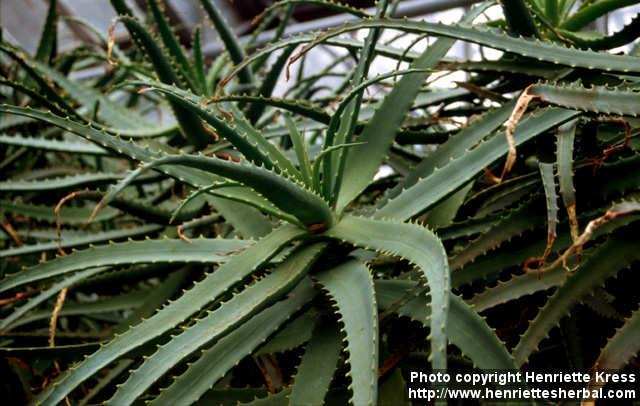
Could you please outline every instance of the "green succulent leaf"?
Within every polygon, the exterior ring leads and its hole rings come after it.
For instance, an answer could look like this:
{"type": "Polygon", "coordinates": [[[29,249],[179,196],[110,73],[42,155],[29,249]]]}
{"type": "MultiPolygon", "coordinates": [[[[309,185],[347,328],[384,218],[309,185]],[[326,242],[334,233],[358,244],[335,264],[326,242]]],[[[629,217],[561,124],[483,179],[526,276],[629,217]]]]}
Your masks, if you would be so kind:
{"type": "Polygon", "coordinates": [[[307,345],[297,370],[289,399],[289,405],[305,404],[310,405],[322,405],[333,378],[342,348],[341,342],[338,330],[332,323],[325,321],[317,324],[313,331],[311,339],[307,345]]]}
{"type": "Polygon", "coordinates": [[[459,22],[433,23],[417,18],[392,18],[404,14],[402,2],[383,0],[367,11],[331,0],[279,0],[268,6],[246,29],[230,25],[220,1],[200,0],[197,14],[163,0],[109,0],[116,14],[105,34],[91,22],[68,14],[86,12],[51,0],[36,42],[25,47],[9,23],[0,39],[0,345],[12,399],[41,405],[76,404],[365,405],[405,404],[396,395],[408,389],[404,377],[419,363],[437,370],[583,369],[594,360],[593,371],[624,368],[638,352],[637,225],[640,218],[639,51],[640,17],[626,18],[636,1],[519,0],[485,1],[466,11],[459,22]],[[346,14],[347,23],[321,31],[297,21],[304,6],[346,14]],[[613,12],[628,19],[617,32],[602,32],[595,22],[613,12]],[[475,49],[470,61],[450,53],[457,40],[475,49]],[[614,332],[589,327],[594,315],[620,328],[614,332]],[[74,34],[73,45],[58,35],[60,28],[74,34]],[[215,39],[198,24],[212,21],[215,39]]]}
{"type": "Polygon", "coordinates": [[[94,185],[121,179],[123,178],[123,174],[113,173],[99,172],[97,173],[90,173],[74,175],[56,178],[37,180],[9,180],[0,182],[0,191],[7,192],[27,192],[75,188],[88,185],[94,185]]]}
{"type": "Polygon", "coordinates": [[[26,244],[18,247],[14,247],[0,250],[0,258],[5,257],[37,253],[54,250],[58,248],[67,248],[93,244],[101,242],[107,242],[115,240],[150,234],[163,229],[163,226],[152,224],[148,224],[143,226],[99,232],[93,232],[86,235],[65,237],[61,232],[59,241],[55,241],[33,244],[26,244]]]}
{"type": "MultiPolygon", "coordinates": [[[[207,13],[222,41],[223,41],[232,61],[237,64],[246,57],[244,50],[235,34],[228,23],[225,19],[215,3],[210,0],[201,0],[201,3],[204,9],[207,13]]],[[[242,82],[248,84],[252,84],[254,81],[253,73],[250,67],[243,67],[239,75],[242,82]]]]}
{"type": "Polygon", "coordinates": [[[435,369],[446,369],[447,318],[449,306],[449,298],[448,293],[450,289],[449,269],[446,254],[440,240],[429,230],[416,224],[401,223],[381,220],[373,220],[352,216],[346,216],[327,232],[328,236],[342,240],[367,249],[371,249],[384,253],[399,256],[408,260],[420,268],[433,293],[430,304],[433,312],[430,322],[431,329],[430,338],[432,350],[430,358],[435,369]]]}
{"type": "MultiPolygon", "coordinates": [[[[372,276],[368,268],[357,260],[352,260],[333,268],[316,274],[315,278],[335,304],[345,337],[345,345],[350,373],[351,383],[349,387],[353,393],[351,403],[362,405],[372,405],[377,403],[378,353],[378,317],[372,276]]],[[[309,389],[295,385],[290,400],[290,404],[299,404],[304,399],[308,399],[309,393],[305,394],[309,389]]],[[[317,398],[323,395],[322,389],[318,392],[310,395],[316,397],[316,401],[307,400],[311,404],[317,403],[317,398]]],[[[332,378],[327,375],[328,380],[320,384],[326,388],[330,382],[332,378]]],[[[328,358],[327,362],[335,364],[336,358],[328,358]]],[[[313,338],[309,346],[315,342],[313,338]]],[[[334,342],[328,345],[336,346],[334,342]]],[[[328,373],[333,368],[329,367],[328,373]]]]}
{"type": "Polygon", "coordinates": [[[230,124],[218,113],[213,112],[204,107],[208,103],[208,99],[200,97],[191,93],[172,86],[150,81],[132,82],[141,85],[148,89],[152,89],[168,95],[174,101],[203,119],[206,123],[214,128],[219,135],[228,141],[234,146],[248,159],[255,164],[262,165],[269,169],[288,170],[292,176],[296,172],[290,161],[276,148],[249,124],[243,120],[242,113],[238,111],[231,111],[234,123],[230,124]]]}
{"type": "Polygon", "coordinates": [[[127,186],[144,170],[165,165],[179,165],[211,172],[217,175],[222,176],[241,183],[252,188],[260,193],[282,211],[291,214],[305,226],[320,225],[327,227],[333,223],[333,214],[324,200],[303,186],[285,177],[281,176],[264,168],[242,163],[238,163],[216,158],[210,158],[205,156],[183,155],[167,156],[147,164],[134,171],[120,183],[110,190],[100,204],[106,205],[113,197],[127,186]]]}
{"type": "Polygon", "coordinates": [[[279,331],[274,335],[262,346],[256,351],[254,355],[262,355],[283,352],[294,349],[309,341],[311,337],[319,315],[314,309],[310,309],[288,323],[279,331]]]}
{"type": "Polygon", "coordinates": [[[63,289],[92,276],[104,271],[104,267],[85,270],[76,273],[54,284],[49,288],[44,290],[34,297],[30,298],[26,303],[16,309],[0,322],[0,331],[5,331],[11,329],[13,323],[25,314],[37,306],[58,293],[63,289]]]}
{"type": "Polygon", "coordinates": [[[177,263],[186,262],[213,263],[227,262],[229,258],[226,254],[239,249],[244,249],[249,245],[248,241],[228,239],[194,239],[191,244],[179,239],[171,240],[158,240],[132,241],[97,246],[86,249],[39,264],[20,272],[6,276],[0,282],[0,293],[19,287],[25,284],[88,268],[130,264],[147,263],[173,262],[177,263]]]}
{"type": "MultiPolygon", "coordinates": [[[[539,36],[539,33],[526,1],[524,0],[501,0],[500,3],[502,6],[503,10],[509,30],[512,34],[527,37],[535,37],[539,36]]],[[[551,19],[550,10],[545,9],[546,15],[551,19]]],[[[548,3],[555,3],[555,0],[545,2],[548,3]]]]}
{"type": "Polygon", "coordinates": [[[7,145],[23,146],[41,150],[48,150],[69,153],[99,155],[106,155],[107,153],[104,149],[90,143],[76,141],[58,140],[44,139],[37,137],[27,137],[20,135],[15,135],[11,136],[7,135],[0,135],[0,143],[7,145]]]}
{"type": "MultiPolygon", "coordinates": [[[[0,210],[4,213],[9,213],[50,223],[56,223],[57,219],[53,207],[42,205],[29,204],[18,201],[0,200],[0,210]]],[[[61,207],[59,220],[61,225],[83,225],[91,213],[94,208],[84,207],[65,207],[61,207]]],[[[104,208],[96,217],[94,221],[99,222],[112,219],[118,215],[118,211],[111,208],[104,208]]]]}
{"type": "Polygon", "coordinates": [[[636,338],[640,329],[640,312],[636,309],[632,314],[608,341],[602,350],[596,362],[597,369],[607,370],[620,369],[625,365],[640,351],[640,347],[636,338]]]}
{"type": "Polygon", "coordinates": [[[490,252],[502,244],[539,226],[545,217],[538,215],[532,215],[532,203],[525,203],[508,213],[505,217],[497,221],[487,232],[480,235],[449,260],[449,265],[454,272],[458,271],[466,265],[480,256],[490,252]]]}
{"type": "Polygon", "coordinates": [[[626,25],[620,30],[610,35],[604,35],[581,31],[577,32],[572,32],[560,29],[559,33],[580,47],[595,50],[601,50],[610,49],[623,46],[632,42],[637,38],[640,33],[640,19],[636,16],[630,23],[626,25]]]}
{"type": "Polygon", "coordinates": [[[157,28],[164,46],[174,60],[180,74],[188,85],[194,90],[198,88],[195,78],[195,73],[191,63],[187,60],[186,52],[176,37],[162,11],[161,10],[157,0],[147,0],[148,5],[155,24],[157,28]]]}
{"type": "Polygon", "coordinates": [[[478,294],[468,301],[478,312],[481,312],[507,302],[518,299],[537,292],[546,290],[563,284],[568,276],[564,269],[558,268],[540,275],[531,272],[515,276],[504,282],[499,282],[497,286],[489,288],[478,294]]]}
{"type": "MultiPolygon", "coordinates": [[[[638,57],[614,55],[565,47],[552,43],[512,37],[492,28],[468,27],[461,25],[454,25],[450,26],[422,21],[412,21],[393,19],[372,19],[366,21],[349,23],[339,28],[332,29],[313,39],[311,45],[321,44],[340,34],[361,29],[374,28],[396,29],[405,32],[447,37],[470,42],[541,61],[555,64],[588,69],[618,72],[638,72],[638,57]]],[[[303,43],[309,41],[308,37],[295,38],[280,41],[266,48],[261,52],[269,52],[296,43],[303,43]]],[[[260,53],[255,53],[252,57],[244,60],[241,64],[237,65],[232,74],[241,69],[260,53]]]]}
{"type": "Polygon", "coordinates": [[[575,31],[579,30],[598,18],[617,9],[637,4],[637,2],[630,0],[602,0],[587,5],[578,10],[568,18],[560,26],[566,30],[575,31]]]}
{"type": "Polygon", "coordinates": [[[565,107],[585,111],[607,114],[613,114],[637,116],[639,112],[637,104],[640,99],[640,93],[631,90],[613,89],[609,89],[602,87],[584,88],[578,84],[560,85],[546,84],[537,84],[530,88],[530,94],[534,95],[546,102],[565,107]]]}
{"type": "Polygon", "coordinates": [[[560,194],[566,208],[576,204],[575,191],[573,177],[573,167],[574,161],[573,154],[577,121],[571,121],[558,128],[556,139],[557,148],[556,149],[556,156],[558,179],[560,194]]]}
{"type": "Polygon", "coordinates": [[[35,55],[35,59],[43,62],[49,64],[55,56],[57,52],[58,39],[57,28],[59,16],[57,8],[58,4],[57,0],[51,0],[49,4],[48,10],[40,40],[35,55]]]}

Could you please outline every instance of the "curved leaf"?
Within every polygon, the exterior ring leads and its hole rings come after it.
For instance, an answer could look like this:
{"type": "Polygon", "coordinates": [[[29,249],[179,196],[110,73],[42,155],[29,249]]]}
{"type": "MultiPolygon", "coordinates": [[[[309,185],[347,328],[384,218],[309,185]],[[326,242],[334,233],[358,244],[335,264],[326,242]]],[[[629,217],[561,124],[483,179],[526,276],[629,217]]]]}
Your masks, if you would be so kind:
{"type": "Polygon", "coordinates": [[[542,100],[557,105],[579,110],[607,114],[613,114],[637,116],[640,112],[640,93],[632,90],[616,89],[610,89],[603,87],[593,87],[589,89],[583,87],[577,84],[561,85],[540,83],[532,86],[529,91],[530,94],[538,97],[542,100]]]}
{"type": "MultiPolygon", "coordinates": [[[[238,63],[245,58],[245,54],[244,50],[235,34],[219,10],[217,5],[210,0],[201,0],[201,3],[204,9],[213,23],[218,34],[225,45],[231,59],[234,63],[238,63]]],[[[239,76],[242,83],[250,84],[254,82],[253,74],[250,67],[248,66],[241,69],[239,76]]]]}
{"type": "Polygon", "coordinates": [[[561,28],[573,31],[576,31],[584,27],[591,22],[608,13],[617,9],[637,4],[637,0],[601,0],[590,4],[589,4],[574,13],[561,24],[561,28]]]}
{"type": "MultiPolygon", "coordinates": [[[[345,346],[348,353],[347,360],[350,370],[351,385],[349,387],[353,393],[352,403],[358,405],[377,405],[378,371],[378,320],[372,276],[368,268],[357,260],[352,260],[333,268],[316,274],[315,278],[335,303],[337,312],[343,325],[342,329],[345,335],[345,346]]],[[[299,400],[308,388],[301,388],[294,386],[290,403],[294,405],[306,403],[299,400]]],[[[329,361],[335,364],[336,358],[330,358],[329,361]]],[[[322,391],[314,396],[320,396],[325,395],[322,391]]],[[[331,377],[324,385],[328,387],[331,377]]],[[[329,372],[333,369],[329,365],[329,372]]]]}
{"type": "Polygon", "coordinates": [[[537,292],[561,285],[565,282],[568,276],[564,269],[559,268],[540,275],[535,272],[530,272],[515,276],[505,282],[499,281],[497,286],[489,288],[478,294],[468,301],[479,312],[486,310],[507,302],[518,299],[537,292]]]}
{"type": "Polygon", "coordinates": [[[132,181],[144,170],[160,166],[173,165],[184,166],[211,172],[217,175],[222,176],[241,183],[252,188],[261,194],[281,210],[294,216],[305,226],[320,225],[324,227],[330,226],[333,222],[333,215],[327,203],[320,197],[294,181],[258,166],[198,155],[169,155],[144,165],[132,173],[106,195],[102,202],[103,206],[105,204],[132,181]]]}
{"type": "Polygon", "coordinates": [[[435,36],[443,36],[470,42],[526,57],[534,58],[538,60],[566,66],[620,72],[640,72],[639,57],[623,56],[564,47],[551,42],[544,42],[512,37],[492,28],[475,26],[470,28],[462,25],[447,25],[422,21],[411,21],[396,19],[377,20],[371,20],[348,23],[341,27],[332,29],[321,35],[311,39],[307,36],[294,37],[277,42],[252,55],[234,68],[230,75],[234,74],[263,53],[268,53],[287,46],[293,43],[301,43],[312,40],[311,45],[305,48],[308,49],[312,46],[326,42],[333,43],[332,38],[344,33],[364,29],[378,28],[393,29],[416,34],[427,34],[435,36]]]}
{"type": "Polygon", "coordinates": [[[320,322],[313,331],[311,339],[306,348],[294,377],[294,382],[289,399],[289,405],[323,405],[337,366],[342,347],[339,332],[332,323],[320,322]]]}
{"type": "Polygon", "coordinates": [[[249,160],[258,165],[262,165],[269,169],[281,171],[289,170],[292,176],[295,172],[289,160],[274,146],[252,127],[250,123],[245,123],[241,112],[232,110],[231,115],[234,119],[232,124],[226,119],[204,107],[210,100],[172,86],[150,81],[136,81],[131,83],[145,86],[146,89],[151,89],[167,95],[171,100],[197,115],[216,130],[218,135],[230,142],[235,147],[249,160]]]}
{"type": "Polygon", "coordinates": [[[346,216],[325,234],[328,236],[339,239],[364,248],[402,257],[417,265],[425,276],[433,294],[431,299],[431,306],[433,313],[430,322],[431,329],[430,338],[432,350],[430,357],[435,369],[446,369],[447,321],[449,306],[450,276],[446,253],[439,239],[429,230],[418,225],[378,220],[373,220],[350,216],[346,216]]]}
{"type": "Polygon", "coordinates": [[[513,34],[528,37],[532,37],[539,36],[535,21],[533,19],[527,4],[524,0],[501,0],[500,3],[502,6],[505,17],[509,30],[513,34]]]}
{"type": "Polygon", "coordinates": [[[640,332],[640,309],[636,309],[628,319],[626,319],[624,324],[607,342],[596,361],[596,368],[602,370],[616,370],[620,369],[630,361],[640,350],[640,340],[637,339],[640,332]]]}
{"type": "Polygon", "coordinates": [[[621,30],[609,35],[589,35],[592,33],[572,32],[560,29],[558,32],[568,39],[574,42],[577,46],[594,50],[605,50],[623,46],[633,42],[640,34],[640,18],[636,15],[629,24],[625,25],[621,30]]]}

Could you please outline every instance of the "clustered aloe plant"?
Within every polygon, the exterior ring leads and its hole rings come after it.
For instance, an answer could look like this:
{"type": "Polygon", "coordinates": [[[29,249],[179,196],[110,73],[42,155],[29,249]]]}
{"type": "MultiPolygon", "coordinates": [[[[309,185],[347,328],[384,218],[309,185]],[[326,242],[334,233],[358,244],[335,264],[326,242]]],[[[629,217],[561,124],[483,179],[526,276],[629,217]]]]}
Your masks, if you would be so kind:
{"type": "Polygon", "coordinates": [[[101,32],[102,47],[86,45],[59,55],[56,51],[57,2],[53,0],[35,56],[4,42],[0,45],[2,154],[3,261],[0,271],[0,348],[5,389],[16,398],[42,404],[102,402],[119,406],[145,400],[155,404],[227,403],[274,404],[402,404],[410,369],[517,369],[527,364],[531,367],[622,369],[640,351],[640,314],[637,288],[638,235],[640,171],[638,132],[640,58],[606,51],[632,42],[639,36],[638,18],[612,36],[585,30],[596,18],[636,1],[514,0],[501,3],[505,20],[477,22],[492,2],[478,4],[456,25],[387,18],[396,2],[378,0],[375,15],[325,0],[309,1],[361,18],[338,28],[289,37],[282,35],[299,0],[282,0],[265,11],[251,41],[241,45],[212,0],[200,1],[227,50],[211,61],[204,57],[198,29],[187,52],[171,29],[157,0],[148,0],[146,25],[120,0],[110,0],[135,45],[125,51],[101,32]],[[497,60],[453,61],[445,56],[457,39],[504,51],[497,60]],[[318,73],[307,73],[304,60],[320,44],[349,50],[318,73]],[[470,79],[453,89],[431,86],[439,71],[465,71],[470,79]],[[400,69],[372,78],[368,72],[373,59],[382,56],[396,60],[400,69]],[[406,35],[438,38],[421,51],[400,48],[393,42],[406,35]],[[107,67],[99,77],[72,80],[70,73],[99,63],[107,67]],[[275,37],[261,50],[253,46],[256,35],[275,23],[275,37]],[[285,98],[272,96],[279,76],[290,78],[285,98]],[[157,115],[171,110],[176,123],[158,125],[157,115]],[[340,35],[363,29],[369,32],[363,41],[340,35]],[[336,78],[337,85],[321,93],[325,77],[336,78]],[[390,43],[381,40],[384,29],[399,33],[390,43]],[[339,64],[354,57],[354,70],[345,72],[339,64]],[[391,167],[390,174],[375,178],[382,167],[391,167]],[[377,97],[366,91],[373,87],[383,90],[377,97]]]}

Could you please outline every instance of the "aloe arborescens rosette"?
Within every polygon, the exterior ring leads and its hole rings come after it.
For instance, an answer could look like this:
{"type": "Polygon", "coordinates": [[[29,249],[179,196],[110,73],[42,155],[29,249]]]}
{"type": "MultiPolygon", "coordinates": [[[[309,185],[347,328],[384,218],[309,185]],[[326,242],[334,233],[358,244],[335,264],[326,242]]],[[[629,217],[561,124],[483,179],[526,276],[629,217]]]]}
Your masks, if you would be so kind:
{"type": "Polygon", "coordinates": [[[555,361],[557,367],[595,367],[622,368],[638,351],[638,304],[623,283],[604,284],[616,275],[624,282],[638,277],[624,270],[638,261],[637,236],[630,231],[638,217],[638,157],[637,131],[639,58],[605,51],[636,40],[637,20],[611,36],[588,34],[581,29],[602,15],[602,2],[585,3],[574,12],[574,1],[515,1],[502,4],[507,21],[476,22],[490,4],[478,4],[458,24],[446,25],[389,18],[389,1],[379,0],[374,15],[326,0],[312,2],[361,17],[330,31],[288,37],[281,35],[294,7],[303,1],[283,0],[267,10],[249,43],[241,44],[212,1],[201,1],[227,51],[208,63],[196,29],[189,53],[174,34],[157,0],[148,0],[148,25],[143,24],[122,0],[111,0],[119,23],[129,31],[136,49],[122,50],[107,36],[102,46],[56,54],[56,4],[53,0],[36,56],[2,43],[2,167],[6,179],[0,182],[6,236],[0,290],[3,296],[2,349],[4,355],[29,360],[46,355],[45,376],[60,373],[31,399],[36,404],[56,404],[72,399],[122,405],[141,399],[157,404],[186,404],[219,400],[315,404],[350,401],[355,405],[374,404],[382,397],[403,391],[408,365],[444,370],[452,362],[459,368],[516,369],[554,352],[540,345],[558,325],[563,335],[550,339],[568,349],[569,358],[555,361]],[[352,72],[339,69],[347,54],[317,73],[305,73],[305,61],[317,46],[343,47],[358,55],[352,72]],[[454,61],[445,56],[458,39],[505,52],[493,61],[454,61]],[[437,37],[423,50],[403,49],[382,40],[389,29],[404,35],[437,37]],[[431,86],[435,73],[442,70],[469,72],[469,80],[450,90],[431,86]],[[110,69],[96,79],[74,80],[68,74],[87,63],[107,63],[110,69]],[[370,78],[371,62],[382,55],[409,67],[370,78]],[[595,332],[581,324],[586,311],[610,320],[611,330],[595,332]],[[599,355],[575,340],[581,334],[610,336],[599,355]],[[256,50],[251,41],[274,20],[280,26],[270,44],[256,50]],[[262,373],[267,385],[247,389],[247,371],[262,373]],[[284,97],[274,97],[277,79],[286,73],[290,80],[284,97]],[[157,111],[173,113],[175,124],[157,124],[151,117],[157,111]],[[362,42],[340,35],[363,28],[369,32],[362,42]],[[322,78],[337,77],[338,85],[321,95],[322,78]],[[515,301],[521,306],[519,323],[506,304],[515,301]],[[386,89],[381,97],[370,97],[367,88],[386,89]],[[375,179],[382,167],[391,167],[391,174],[375,179]]]}

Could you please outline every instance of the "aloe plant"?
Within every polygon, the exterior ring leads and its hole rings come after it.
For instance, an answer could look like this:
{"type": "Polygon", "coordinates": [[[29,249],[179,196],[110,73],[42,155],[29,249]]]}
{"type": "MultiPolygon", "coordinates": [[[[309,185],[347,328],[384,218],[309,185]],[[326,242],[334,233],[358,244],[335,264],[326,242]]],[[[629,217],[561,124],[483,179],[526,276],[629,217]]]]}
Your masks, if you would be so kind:
{"type": "MultiPolygon", "coordinates": [[[[35,404],[106,402],[117,406],[145,400],[154,404],[220,403],[375,404],[404,391],[406,374],[413,368],[512,369],[553,365],[557,368],[623,367],[638,353],[638,302],[633,290],[638,259],[636,224],[640,216],[638,130],[640,58],[605,51],[635,41],[638,18],[619,33],[597,35],[582,30],[592,21],[628,2],[585,2],[575,10],[575,1],[517,1],[501,3],[505,20],[478,22],[491,3],[478,4],[459,23],[447,25],[388,17],[393,3],[380,0],[374,15],[326,0],[310,2],[359,17],[339,28],[289,37],[281,35],[299,1],[284,0],[267,9],[261,18],[279,24],[274,39],[261,49],[239,41],[212,0],[200,0],[227,51],[209,61],[204,57],[198,30],[188,48],[176,37],[158,1],[149,0],[146,25],[121,1],[110,1],[134,41],[133,49],[119,49],[106,32],[103,45],[56,53],[56,1],[52,1],[36,55],[5,42],[0,45],[2,180],[3,243],[0,288],[0,348],[12,377],[28,389],[18,395],[35,404]],[[356,57],[353,72],[342,71],[338,61],[317,72],[307,72],[305,61],[319,45],[345,48],[356,57]],[[504,52],[498,59],[480,62],[453,60],[446,55],[458,39],[504,52]],[[387,31],[438,38],[422,51],[400,48],[382,34],[387,31]],[[441,70],[467,72],[469,79],[454,89],[434,86],[441,70]],[[407,66],[376,76],[369,74],[371,63],[383,55],[407,66]],[[72,79],[71,72],[91,64],[106,64],[111,68],[91,79],[72,79]],[[607,327],[593,331],[591,317],[608,317],[607,327]],[[290,79],[283,97],[273,95],[282,76],[290,79]],[[341,35],[367,28],[364,41],[341,35]],[[604,345],[596,352],[580,340],[596,339],[604,345]],[[156,114],[173,114],[173,122],[159,125],[156,114]],[[336,86],[318,93],[327,77],[335,78],[336,86]]],[[[270,24],[257,24],[254,37],[270,24]]]]}

